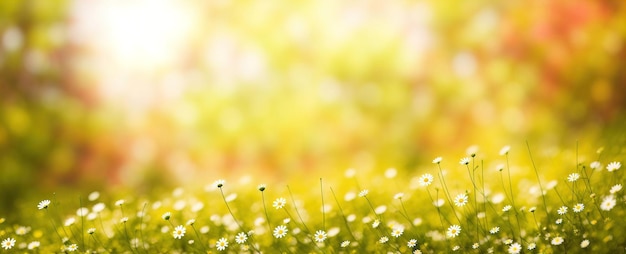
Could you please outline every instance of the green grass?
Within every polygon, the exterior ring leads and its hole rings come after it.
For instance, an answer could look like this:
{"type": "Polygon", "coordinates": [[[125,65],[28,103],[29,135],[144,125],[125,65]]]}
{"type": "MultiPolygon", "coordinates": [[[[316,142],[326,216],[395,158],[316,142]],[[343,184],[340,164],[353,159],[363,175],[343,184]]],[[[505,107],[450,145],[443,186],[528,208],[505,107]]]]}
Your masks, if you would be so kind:
{"type": "Polygon", "coordinates": [[[594,153],[578,154],[578,150],[557,152],[535,151],[528,146],[486,153],[471,149],[463,156],[442,155],[441,162],[425,162],[414,170],[385,170],[361,172],[353,169],[314,179],[299,179],[295,182],[260,185],[247,178],[210,182],[204,187],[184,186],[155,198],[113,192],[74,196],[70,194],[45,196],[37,200],[24,200],[22,210],[2,215],[0,230],[1,240],[14,239],[15,245],[1,252],[70,253],[70,246],[80,253],[239,253],[244,252],[289,253],[436,253],[456,251],[460,253],[516,253],[515,249],[520,247],[519,253],[595,253],[624,252],[626,246],[624,192],[616,187],[624,182],[624,169],[608,170],[624,160],[618,156],[603,154],[601,149],[594,153]],[[38,202],[50,199],[50,205],[38,210],[38,202]],[[287,231],[278,239],[276,232],[282,225],[287,231]],[[218,250],[218,243],[229,242],[223,250],[218,250]],[[39,246],[33,248],[33,242],[39,242],[39,246]]]}

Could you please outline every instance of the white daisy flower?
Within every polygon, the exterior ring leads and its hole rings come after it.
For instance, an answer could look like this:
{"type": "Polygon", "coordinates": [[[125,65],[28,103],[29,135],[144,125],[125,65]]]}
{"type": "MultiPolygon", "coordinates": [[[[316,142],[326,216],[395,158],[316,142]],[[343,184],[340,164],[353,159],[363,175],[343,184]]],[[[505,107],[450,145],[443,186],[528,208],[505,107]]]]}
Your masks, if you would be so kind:
{"type": "Polygon", "coordinates": [[[398,238],[399,237],[403,234],[404,228],[401,226],[394,226],[392,229],[391,235],[394,237],[398,238]]]}
{"type": "Polygon", "coordinates": [[[616,171],[616,170],[620,169],[621,165],[621,163],[619,162],[614,162],[616,161],[609,163],[606,167],[606,169],[610,172],[616,171]]]}
{"type": "MultiPolygon", "coordinates": [[[[222,188],[224,186],[225,182],[225,180],[221,179],[217,180],[212,184],[218,188],[222,188]]],[[[223,237],[222,239],[224,239],[223,237]]]]}
{"type": "Polygon", "coordinates": [[[226,249],[228,246],[228,240],[225,238],[220,238],[216,243],[216,247],[218,251],[222,251],[226,249]]]}
{"type": "Polygon", "coordinates": [[[420,185],[425,187],[430,185],[431,184],[432,184],[434,178],[431,174],[425,173],[427,174],[423,174],[419,179],[419,183],[420,185]]]}
{"type": "Polygon", "coordinates": [[[440,164],[442,160],[442,157],[435,157],[437,158],[433,159],[432,163],[435,164],[440,164]]]}
{"type": "Polygon", "coordinates": [[[468,196],[464,193],[460,193],[462,194],[458,194],[454,199],[454,202],[457,207],[461,207],[467,204],[468,200],[468,196]]]}
{"type": "Polygon", "coordinates": [[[498,227],[495,227],[491,228],[489,232],[492,234],[495,234],[499,232],[500,228],[498,227]]]}
{"type": "Polygon", "coordinates": [[[347,241],[343,241],[340,246],[343,248],[347,247],[348,245],[349,247],[350,241],[346,240],[347,241]]]}
{"type": "Polygon", "coordinates": [[[559,215],[563,215],[567,213],[568,209],[568,207],[567,206],[564,206],[560,207],[557,211],[557,212],[559,215]]]}
{"type": "Polygon", "coordinates": [[[27,247],[30,250],[32,250],[36,248],[40,247],[40,242],[38,241],[32,241],[34,242],[30,242],[27,247]]]}
{"type": "Polygon", "coordinates": [[[459,163],[462,165],[468,165],[470,161],[470,158],[468,157],[464,157],[466,158],[462,158],[459,163]]]}
{"type": "Polygon", "coordinates": [[[387,242],[389,240],[388,237],[384,236],[380,238],[379,241],[379,242],[383,244],[387,242]]]}
{"type": "Polygon", "coordinates": [[[616,206],[616,201],[613,195],[605,196],[600,206],[601,210],[608,211],[609,211],[614,208],[615,204],[616,206]]]}
{"type": "Polygon", "coordinates": [[[507,205],[503,207],[502,210],[503,212],[507,212],[513,207],[511,205],[507,205]]]}
{"type": "Polygon", "coordinates": [[[576,173],[572,173],[570,174],[569,174],[567,179],[569,182],[573,182],[577,181],[580,177],[580,174],[576,173]]]}
{"type": "Polygon", "coordinates": [[[42,200],[44,201],[40,201],[37,207],[38,207],[39,210],[43,209],[47,209],[49,206],[51,202],[50,200],[42,200]]]}
{"type": "Polygon", "coordinates": [[[76,251],[78,249],[78,245],[76,244],[72,244],[68,246],[67,250],[71,252],[76,251]]]}
{"type": "Polygon", "coordinates": [[[600,162],[596,161],[590,163],[590,168],[595,169],[597,170],[602,168],[602,166],[600,162]]]}
{"type": "Polygon", "coordinates": [[[176,226],[173,232],[173,237],[176,239],[180,239],[185,235],[186,231],[185,227],[182,225],[176,226]]]}
{"type": "Polygon", "coordinates": [[[282,238],[283,237],[287,234],[288,230],[286,226],[284,225],[280,225],[276,227],[273,232],[274,237],[278,238],[282,238]]]}
{"type": "Polygon", "coordinates": [[[327,233],[325,231],[321,230],[317,230],[314,236],[315,241],[318,242],[323,242],[325,241],[327,237],[327,233]]]}
{"type": "Polygon", "coordinates": [[[508,249],[508,253],[513,254],[519,254],[521,252],[522,248],[520,244],[518,243],[514,243],[510,245],[508,249]]]}
{"type": "Polygon", "coordinates": [[[246,233],[242,232],[241,232],[236,235],[235,240],[238,244],[242,244],[246,242],[248,238],[246,233]]]}
{"type": "Polygon", "coordinates": [[[500,155],[504,155],[508,154],[510,150],[510,146],[506,145],[507,146],[502,147],[499,153],[500,155]]]}
{"type": "Polygon", "coordinates": [[[16,240],[13,238],[7,238],[3,240],[1,244],[2,248],[4,248],[6,250],[11,249],[15,244],[16,240]]]}
{"type": "Polygon", "coordinates": [[[461,227],[458,225],[451,225],[448,229],[446,235],[451,238],[457,237],[460,233],[461,231],[461,227]]]}
{"type": "Polygon", "coordinates": [[[622,185],[621,184],[617,184],[611,187],[613,188],[610,189],[610,193],[613,194],[617,193],[617,192],[621,191],[622,187],[622,185]]]}
{"type": "Polygon", "coordinates": [[[584,210],[584,206],[585,208],[584,204],[580,203],[577,204],[573,206],[573,211],[577,213],[578,213],[584,210]]]}
{"type": "Polygon", "coordinates": [[[281,197],[277,199],[273,202],[273,207],[276,209],[280,209],[284,207],[286,204],[286,200],[283,198],[281,197]]]}
{"type": "Polygon", "coordinates": [[[559,245],[563,243],[564,241],[564,239],[562,237],[558,236],[553,238],[552,237],[551,244],[554,245],[559,245]]]}
{"type": "Polygon", "coordinates": [[[412,248],[416,246],[417,244],[417,240],[415,239],[410,239],[407,243],[407,247],[412,248]]]}
{"type": "Polygon", "coordinates": [[[585,248],[589,246],[590,242],[588,239],[584,239],[581,243],[580,246],[581,248],[585,248]]]}

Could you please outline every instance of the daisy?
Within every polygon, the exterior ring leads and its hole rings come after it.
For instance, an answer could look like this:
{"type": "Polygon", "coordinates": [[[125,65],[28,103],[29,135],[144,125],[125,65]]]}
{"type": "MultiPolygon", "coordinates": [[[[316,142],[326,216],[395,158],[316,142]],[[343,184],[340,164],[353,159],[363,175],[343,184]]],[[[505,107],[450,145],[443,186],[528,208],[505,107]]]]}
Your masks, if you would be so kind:
{"type": "Polygon", "coordinates": [[[569,174],[569,175],[567,179],[570,182],[574,182],[576,181],[580,178],[580,174],[576,173],[573,173],[569,174]]]}
{"type": "Polygon", "coordinates": [[[285,199],[281,197],[281,198],[276,199],[273,203],[273,207],[276,209],[280,209],[284,207],[286,203],[286,200],[285,199]]]}
{"type": "Polygon", "coordinates": [[[380,238],[379,241],[379,242],[383,244],[387,242],[389,240],[388,237],[384,236],[380,238]]]}
{"type": "Polygon", "coordinates": [[[527,250],[534,250],[536,248],[536,244],[535,243],[531,243],[527,245],[527,250]]]}
{"type": "Polygon", "coordinates": [[[440,164],[442,160],[442,157],[437,157],[431,162],[434,164],[440,164]]]}
{"type": "Polygon", "coordinates": [[[407,246],[410,248],[412,248],[416,246],[417,244],[417,240],[415,239],[411,239],[407,242],[407,246]]]}
{"type": "Polygon", "coordinates": [[[489,232],[492,234],[495,234],[499,232],[500,228],[498,227],[495,227],[491,228],[489,232]]]}
{"type": "Polygon", "coordinates": [[[15,245],[15,241],[17,241],[13,238],[6,238],[6,239],[2,241],[1,246],[6,250],[10,249],[15,245]]]}
{"type": "Polygon", "coordinates": [[[460,246],[456,245],[458,246],[455,246],[451,249],[454,251],[456,251],[460,249],[460,246]]]}
{"type": "Polygon", "coordinates": [[[621,163],[619,162],[614,162],[616,161],[609,163],[606,167],[606,169],[610,172],[616,171],[616,170],[620,169],[621,165],[621,163]]]}
{"type": "Polygon", "coordinates": [[[563,243],[564,241],[564,239],[562,237],[558,236],[556,237],[555,237],[551,240],[551,244],[554,245],[559,245],[563,243]]]}
{"type": "Polygon", "coordinates": [[[535,212],[537,208],[533,206],[534,207],[529,208],[529,212],[534,213],[535,212]]]}
{"type": "Polygon", "coordinates": [[[340,246],[343,248],[347,247],[350,243],[350,241],[346,240],[347,241],[343,241],[340,246]]]}
{"type": "Polygon", "coordinates": [[[445,204],[445,200],[441,198],[433,202],[433,205],[436,207],[440,207],[444,205],[445,204]]]}
{"type": "Polygon", "coordinates": [[[474,243],[472,246],[473,249],[478,249],[480,245],[478,244],[480,243],[474,243]]]}
{"type": "Polygon", "coordinates": [[[99,213],[103,211],[106,207],[107,206],[103,203],[99,203],[95,204],[92,208],[92,211],[95,213],[99,213]]]}
{"type": "Polygon", "coordinates": [[[89,228],[87,231],[88,234],[94,234],[96,230],[96,228],[89,228]]]}
{"type": "Polygon", "coordinates": [[[386,178],[392,179],[393,178],[397,175],[397,170],[394,168],[390,168],[386,170],[384,174],[386,178]]]}
{"type": "Polygon", "coordinates": [[[617,184],[615,185],[610,189],[610,193],[613,194],[617,193],[617,192],[621,191],[622,187],[622,185],[621,184],[617,184]]]}
{"type": "Polygon", "coordinates": [[[503,207],[502,210],[503,212],[507,212],[513,207],[511,205],[507,205],[503,207]]]}
{"type": "Polygon", "coordinates": [[[447,231],[447,236],[451,238],[453,238],[459,235],[461,230],[461,227],[458,225],[453,225],[449,227],[447,231]]]}
{"type": "Polygon", "coordinates": [[[420,185],[425,187],[430,185],[433,181],[434,177],[430,174],[426,173],[427,174],[423,174],[419,179],[419,181],[420,185]]]}
{"type": "Polygon", "coordinates": [[[91,201],[95,201],[96,200],[100,197],[100,193],[97,191],[95,191],[93,192],[88,195],[88,199],[91,201]]]}
{"type": "Polygon", "coordinates": [[[125,202],[125,200],[121,199],[119,201],[118,199],[115,203],[116,206],[122,206],[125,202]]]}
{"type": "Polygon", "coordinates": [[[168,220],[170,219],[171,215],[171,213],[169,212],[167,212],[162,215],[162,219],[167,221],[168,220]]]}
{"type": "Polygon", "coordinates": [[[218,251],[222,251],[226,249],[228,246],[228,242],[226,238],[221,238],[217,241],[216,246],[216,247],[218,251]]]}
{"type": "Polygon", "coordinates": [[[358,195],[360,197],[364,197],[368,195],[369,191],[367,189],[363,189],[365,190],[360,191],[358,195]]]}
{"type": "Polygon", "coordinates": [[[122,223],[126,223],[129,219],[128,217],[124,217],[120,219],[121,224],[122,223]]]}
{"type": "Polygon", "coordinates": [[[327,237],[327,233],[326,232],[322,230],[317,230],[314,237],[316,242],[323,242],[325,241],[327,237]]]}
{"type": "MultiPolygon", "coordinates": [[[[216,181],[212,184],[218,188],[222,188],[224,186],[225,182],[225,180],[221,179],[220,179],[216,181]]],[[[223,237],[222,239],[224,239],[223,237]]]]}
{"type": "Polygon", "coordinates": [[[273,232],[274,237],[278,238],[282,238],[283,237],[287,234],[288,230],[286,226],[284,225],[280,225],[276,227],[273,232]]]}
{"type": "Polygon", "coordinates": [[[40,246],[40,242],[38,241],[34,241],[30,243],[29,243],[27,247],[30,250],[32,250],[39,247],[40,246]]]}
{"type": "Polygon", "coordinates": [[[557,212],[559,215],[563,215],[567,213],[568,207],[564,206],[560,207],[557,211],[557,212]]]}
{"type": "Polygon", "coordinates": [[[377,219],[372,223],[372,227],[375,228],[377,228],[379,226],[380,222],[381,221],[377,219]]]}
{"type": "Polygon", "coordinates": [[[404,193],[398,193],[394,195],[394,199],[396,199],[400,200],[404,197],[404,193]]]}
{"type": "Polygon", "coordinates": [[[243,232],[241,232],[236,235],[235,240],[238,244],[242,244],[246,242],[247,238],[247,235],[243,232]]]}
{"type": "Polygon", "coordinates": [[[582,241],[580,245],[581,248],[585,248],[589,246],[588,245],[590,244],[590,241],[586,239],[582,241]]]}
{"type": "Polygon", "coordinates": [[[613,195],[605,196],[601,204],[600,208],[605,211],[610,211],[616,205],[616,201],[613,195]]]}
{"type": "Polygon", "coordinates": [[[391,235],[394,237],[398,238],[399,237],[403,234],[404,228],[401,226],[394,226],[392,229],[391,235]]]}
{"type": "Polygon", "coordinates": [[[504,155],[508,154],[510,150],[510,146],[506,145],[507,146],[502,147],[499,153],[500,155],[504,155]]]}
{"type": "Polygon", "coordinates": [[[558,225],[560,225],[562,223],[563,219],[562,218],[558,218],[560,219],[557,219],[555,223],[558,225]]]}
{"type": "Polygon", "coordinates": [[[76,251],[78,248],[77,244],[72,244],[68,246],[67,250],[71,252],[76,251]]]}
{"type": "Polygon", "coordinates": [[[580,203],[577,204],[573,206],[573,211],[577,213],[578,213],[584,210],[584,204],[580,203]]]}
{"type": "Polygon", "coordinates": [[[29,231],[30,233],[31,228],[29,227],[21,226],[19,227],[15,230],[15,233],[18,235],[24,235],[28,233],[29,231]]]}
{"type": "Polygon", "coordinates": [[[75,219],[74,217],[71,217],[67,219],[66,220],[64,224],[64,225],[69,227],[70,226],[74,224],[76,220],[75,219]]]}
{"type": "Polygon", "coordinates": [[[459,194],[454,198],[454,202],[456,206],[461,207],[468,203],[468,198],[466,194],[464,193],[460,194],[459,194]]]}
{"type": "Polygon", "coordinates": [[[600,162],[596,161],[590,163],[590,168],[595,169],[601,169],[602,166],[600,162]]]}
{"type": "Polygon", "coordinates": [[[520,244],[518,243],[514,243],[510,245],[508,249],[508,253],[513,254],[518,254],[520,253],[522,248],[520,244]]]}
{"type": "Polygon", "coordinates": [[[51,202],[50,200],[42,200],[44,201],[40,201],[37,207],[38,207],[39,210],[43,209],[47,209],[49,206],[51,202]]]}
{"type": "Polygon", "coordinates": [[[264,191],[266,189],[266,185],[264,184],[259,184],[261,185],[257,185],[259,186],[257,187],[259,191],[264,191]]]}
{"type": "Polygon", "coordinates": [[[462,165],[468,165],[470,161],[470,158],[468,157],[464,157],[466,158],[462,158],[459,163],[462,165]]]}
{"type": "Polygon", "coordinates": [[[511,239],[506,239],[504,242],[504,244],[509,245],[513,243],[513,240],[511,239]]]}
{"type": "Polygon", "coordinates": [[[173,237],[176,239],[180,239],[185,235],[186,231],[185,227],[182,225],[176,226],[173,232],[173,237]]]}
{"type": "Polygon", "coordinates": [[[89,213],[89,209],[85,207],[82,207],[76,210],[78,211],[76,212],[77,216],[82,217],[86,216],[89,213]]]}

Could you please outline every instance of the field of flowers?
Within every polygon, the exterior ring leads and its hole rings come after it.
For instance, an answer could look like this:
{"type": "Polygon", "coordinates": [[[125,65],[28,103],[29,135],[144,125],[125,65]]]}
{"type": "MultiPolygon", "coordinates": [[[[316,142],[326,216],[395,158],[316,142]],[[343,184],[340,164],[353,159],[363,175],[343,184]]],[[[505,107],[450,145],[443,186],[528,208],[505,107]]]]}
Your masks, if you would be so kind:
{"type": "Polygon", "coordinates": [[[409,173],[392,168],[363,175],[356,169],[348,169],[342,174],[334,174],[338,179],[319,179],[269,185],[254,182],[253,178],[215,180],[202,188],[180,187],[153,200],[145,197],[95,191],[83,196],[49,194],[39,200],[24,200],[20,212],[1,215],[2,252],[65,253],[318,253],[439,253],[443,252],[476,253],[623,253],[626,245],[623,182],[622,158],[606,153],[603,148],[589,154],[578,154],[578,150],[565,151],[550,155],[534,155],[530,146],[513,148],[506,146],[497,152],[483,151],[472,145],[463,157],[436,157],[427,165],[419,165],[417,172],[409,173]],[[548,179],[546,172],[553,170],[570,173],[548,179]]]}
{"type": "Polygon", "coordinates": [[[350,1],[61,0],[1,0],[0,5],[0,253],[541,253],[626,253],[624,170],[626,151],[626,1],[514,0],[445,1],[433,0],[390,1],[380,0],[350,1]]]}

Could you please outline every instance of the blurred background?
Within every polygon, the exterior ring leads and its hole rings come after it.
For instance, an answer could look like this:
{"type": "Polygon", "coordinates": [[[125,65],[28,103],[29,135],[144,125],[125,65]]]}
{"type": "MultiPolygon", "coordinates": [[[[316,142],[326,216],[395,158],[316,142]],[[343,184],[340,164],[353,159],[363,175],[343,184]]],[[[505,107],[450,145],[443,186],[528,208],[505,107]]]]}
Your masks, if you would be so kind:
{"type": "Polygon", "coordinates": [[[221,177],[252,175],[267,181],[286,182],[297,177],[341,175],[346,168],[374,171],[395,167],[401,172],[413,172],[418,165],[428,165],[435,156],[448,155],[455,164],[472,143],[495,154],[504,145],[513,145],[523,152],[526,139],[536,147],[547,144],[575,147],[576,139],[595,149],[607,140],[624,140],[626,95],[626,1],[511,0],[507,1],[373,1],[169,1],[129,0],[89,1],[5,0],[0,3],[0,207],[10,210],[21,197],[68,188],[79,190],[103,190],[128,187],[144,191],[183,184],[208,184],[221,177]]]}

